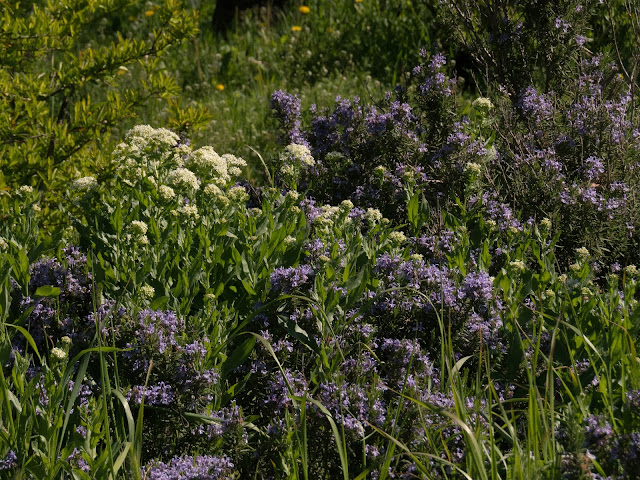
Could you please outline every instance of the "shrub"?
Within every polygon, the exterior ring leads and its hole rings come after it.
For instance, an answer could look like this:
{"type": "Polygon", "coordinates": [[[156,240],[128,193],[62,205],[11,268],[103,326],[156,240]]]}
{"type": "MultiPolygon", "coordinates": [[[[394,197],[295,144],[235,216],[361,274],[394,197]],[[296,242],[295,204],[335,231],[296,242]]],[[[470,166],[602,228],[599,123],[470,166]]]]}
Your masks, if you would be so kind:
{"type": "Polygon", "coordinates": [[[55,2],[12,3],[3,9],[2,18],[0,77],[0,150],[3,166],[0,176],[0,187],[38,186],[51,193],[50,201],[62,192],[71,180],[89,168],[93,173],[104,158],[102,148],[108,143],[110,132],[138,113],[140,108],[154,99],[170,97],[180,91],[175,81],[163,73],[159,60],[171,46],[196,34],[194,19],[181,10],[177,0],[167,0],[158,5],[140,28],[147,35],[140,35],[118,19],[133,4],[128,0],[107,0],[96,2],[63,0],[55,2]],[[96,45],[93,35],[97,30],[103,33],[102,45],[96,45]]]}

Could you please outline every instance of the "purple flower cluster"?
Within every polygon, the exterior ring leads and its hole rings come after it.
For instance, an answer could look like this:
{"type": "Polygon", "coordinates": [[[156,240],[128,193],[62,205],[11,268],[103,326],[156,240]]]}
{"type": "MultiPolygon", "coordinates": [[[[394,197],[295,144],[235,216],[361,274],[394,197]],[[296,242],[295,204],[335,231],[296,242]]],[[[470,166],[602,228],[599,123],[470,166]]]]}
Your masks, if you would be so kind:
{"type": "Polygon", "coordinates": [[[74,467],[79,469],[86,474],[91,473],[91,470],[88,463],[82,455],[82,452],[75,447],[67,459],[67,462],[74,467]]]}
{"type": "Polygon", "coordinates": [[[589,415],[584,419],[585,427],[585,443],[588,448],[601,451],[608,450],[613,444],[612,442],[614,434],[613,429],[607,420],[602,415],[589,415]]]}
{"type": "Polygon", "coordinates": [[[381,427],[386,418],[386,406],[378,399],[370,405],[371,392],[359,385],[345,382],[340,385],[333,382],[328,382],[320,384],[317,396],[321,404],[331,412],[334,419],[348,431],[353,433],[360,438],[364,437],[366,423],[368,422],[381,427]]]}
{"type": "Polygon", "coordinates": [[[221,480],[227,478],[233,473],[234,465],[228,457],[206,456],[200,456],[194,457],[186,455],[185,456],[172,458],[168,463],[160,462],[152,462],[142,469],[141,473],[143,478],[147,480],[221,480]]]}
{"type": "MultiPolygon", "coordinates": [[[[14,292],[19,301],[20,312],[33,308],[27,318],[27,326],[40,352],[51,350],[65,335],[72,339],[74,351],[80,349],[93,339],[95,332],[95,322],[93,316],[92,281],[91,273],[87,272],[86,257],[75,247],[68,247],[63,250],[64,257],[62,262],[54,258],[45,258],[30,266],[29,296],[20,298],[19,292],[14,292]],[[38,288],[46,286],[56,287],[61,290],[57,298],[45,297],[32,297],[38,288]]],[[[26,349],[26,344],[17,344],[18,349],[26,349]]],[[[19,336],[17,342],[23,341],[19,336]]]]}
{"type": "Polygon", "coordinates": [[[418,330],[435,327],[437,323],[430,316],[446,308],[446,315],[460,332],[461,347],[466,349],[477,343],[478,337],[488,346],[502,348],[500,341],[500,330],[502,323],[500,316],[502,304],[494,293],[493,280],[486,272],[471,272],[462,277],[456,272],[434,263],[428,265],[423,259],[404,261],[401,257],[388,254],[384,254],[377,259],[375,270],[385,291],[374,298],[370,314],[388,319],[396,316],[407,317],[405,325],[412,324],[418,330]]]}
{"type": "Polygon", "coordinates": [[[530,86],[522,93],[518,104],[524,114],[537,124],[552,119],[555,113],[555,109],[553,99],[553,91],[547,94],[539,93],[534,87],[530,86]]]}
{"type": "Polygon", "coordinates": [[[285,369],[283,375],[280,371],[276,372],[268,383],[268,392],[264,400],[264,404],[270,406],[277,415],[283,410],[290,408],[294,405],[290,395],[300,396],[304,395],[308,388],[307,382],[302,373],[285,369]]]}
{"type": "MultiPolygon", "coordinates": [[[[421,78],[421,83],[418,87],[419,92],[424,96],[431,96],[436,98],[441,97],[450,97],[453,93],[456,83],[456,78],[447,78],[442,70],[447,62],[446,56],[441,53],[437,53],[430,58],[426,64],[421,64],[413,68],[412,72],[414,76],[421,78]]],[[[423,49],[421,52],[421,56],[424,60],[428,59],[427,51],[423,49]]]]}
{"type": "Polygon", "coordinates": [[[200,426],[196,429],[196,433],[200,435],[204,435],[210,440],[221,437],[228,432],[232,431],[243,424],[243,419],[241,411],[239,407],[234,401],[229,407],[225,407],[217,411],[212,412],[208,415],[212,418],[212,422],[200,426]]]}
{"type": "Polygon", "coordinates": [[[295,290],[305,286],[310,286],[314,279],[315,273],[310,265],[304,264],[297,267],[279,267],[270,275],[271,289],[277,292],[290,293],[295,290]]]}
{"type": "Polygon", "coordinates": [[[179,405],[190,410],[198,410],[210,402],[213,390],[219,378],[219,374],[212,368],[206,368],[207,345],[209,340],[205,337],[189,342],[184,320],[171,311],[145,309],[139,313],[137,320],[126,321],[116,334],[116,344],[126,348],[121,365],[132,385],[127,397],[139,405],[143,396],[147,405],[179,405]],[[150,384],[146,387],[142,386],[150,370],[150,384]]]}
{"type": "Polygon", "coordinates": [[[172,386],[163,382],[159,382],[159,384],[151,386],[135,386],[128,392],[126,396],[128,400],[133,400],[134,404],[141,405],[143,398],[146,405],[169,405],[174,400],[174,396],[172,392],[172,386]]]}
{"type": "Polygon", "coordinates": [[[287,144],[295,144],[308,145],[301,131],[301,108],[300,99],[297,95],[293,95],[280,90],[272,94],[270,103],[274,115],[281,123],[284,134],[281,138],[282,143],[287,144]]]}
{"type": "Polygon", "coordinates": [[[0,471],[11,470],[18,467],[17,460],[17,456],[13,450],[9,450],[5,456],[0,462],[0,471]]]}
{"type": "Polygon", "coordinates": [[[154,345],[157,349],[159,353],[163,354],[169,348],[174,348],[178,346],[178,340],[177,335],[181,335],[184,331],[184,320],[178,317],[173,311],[165,312],[146,309],[139,313],[138,322],[138,327],[135,332],[136,337],[139,339],[141,344],[154,345]]]}
{"type": "Polygon", "coordinates": [[[627,393],[626,398],[628,404],[631,411],[634,415],[640,416],[640,390],[632,390],[627,393]]]}
{"type": "MultiPolygon", "coordinates": [[[[362,207],[369,206],[378,208],[390,217],[404,200],[403,194],[405,184],[415,182],[422,185],[434,178],[433,164],[441,163],[446,151],[439,152],[439,161],[435,162],[428,155],[429,150],[436,151],[439,144],[445,143],[452,123],[448,121],[449,109],[444,104],[452,101],[455,80],[447,77],[442,71],[446,64],[445,56],[439,53],[414,70],[414,82],[418,83],[414,102],[403,88],[388,94],[377,104],[366,105],[357,96],[350,100],[338,96],[332,109],[319,109],[315,106],[310,107],[312,118],[307,129],[300,127],[299,104],[292,95],[276,91],[272,98],[272,108],[288,138],[303,137],[308,142],[317,164],[308,173],[308,181],[313,195],[321,201],[334,204],[346,198],[358,203],[362,207]],[[448,119],[438,118],[426,125],[427,117],[444,117],[448,119]],[[376,167],[381,167],[387,172],[375,171],[376,167]],[[383,203],[383,198],[392,202],[383,203]]],[[[485,151],[482,144],[467,137],[468,142],[462,147],[483,155],[485,151]]],[[[462,140],[451,138],[453,142],[462,140]]]]}

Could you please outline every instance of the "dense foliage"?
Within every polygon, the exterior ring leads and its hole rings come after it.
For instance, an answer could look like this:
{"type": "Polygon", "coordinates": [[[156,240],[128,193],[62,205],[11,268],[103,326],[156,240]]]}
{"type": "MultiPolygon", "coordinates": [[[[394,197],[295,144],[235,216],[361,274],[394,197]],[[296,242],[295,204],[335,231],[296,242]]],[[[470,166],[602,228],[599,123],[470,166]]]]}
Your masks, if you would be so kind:
{"type": "Polygon", "coordinates": [[[7,5],[0,24],[0,166],[0,477],[24,479],[410,479],[635,479],[640,468],[639,263],[638,169],[640,126],[637,115],[640,32],[636,5],[626,0],[594,2],[319,0],[307,6],[292,1],[274,13],[269,6],[237,12],[223,35],[210,31],[212,6],[194,1],[186,8],[171,0],[143,4],[116,0],[49,0],[7,5]]]}

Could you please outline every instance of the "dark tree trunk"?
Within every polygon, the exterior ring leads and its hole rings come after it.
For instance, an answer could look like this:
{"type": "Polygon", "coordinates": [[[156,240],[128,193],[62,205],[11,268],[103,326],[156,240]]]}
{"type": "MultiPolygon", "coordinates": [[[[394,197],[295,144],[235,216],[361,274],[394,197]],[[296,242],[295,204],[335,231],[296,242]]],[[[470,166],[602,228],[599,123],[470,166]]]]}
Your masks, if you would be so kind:
{"type": "Polygon", "coordinates": [[[234,19],[237,11],[243,10],[259,6],[283,7],[287,0],[217,0],[215,9],[213,14],[212,23],[213,30],[225,34],[227,30],[233,26],[234,19]]]}

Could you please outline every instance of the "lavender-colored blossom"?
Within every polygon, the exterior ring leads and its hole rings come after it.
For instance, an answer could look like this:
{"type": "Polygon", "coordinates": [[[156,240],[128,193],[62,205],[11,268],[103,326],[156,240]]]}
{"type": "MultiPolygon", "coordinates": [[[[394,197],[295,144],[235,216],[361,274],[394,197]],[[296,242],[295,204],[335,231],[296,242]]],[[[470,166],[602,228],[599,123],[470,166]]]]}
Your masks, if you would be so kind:
{"type": "Polygon", "coordinates": [[[159,384],[150,386],[134,386],[131,391],[128,392],[126,396],[128,400],[133,400],[134,403],[140,405],[144,397],[145,404],[150,405],[162,405],[166,406],[171,404],[173,402],[174,398],[171,385],[167,384],[164,382],[159,382],[159,384]]]}
{"type": "Polygon", "coordinates": [[[206,456],[200,456],[194,457],[186,455],[185,456],[172,458],[168,463],[158,462],[152,462],[143,468],[141,472],[142,476],[147,480],[221,480],[229,477],[235,466],[228,457],[206,456]]]}
{"type": "MultiPolygon", "coordinates": [[[[54,258],[45,258],[30,266],[30,275],[29,290],[32,296],[39,287],[50,286],[59,288],[60,293],[56,298],[27,296],[22,298],[19,292],[15,292],[21,312],[33,308],[27,318],[27,326],[39,350],[46,350],[66,336],[72,339],[74,351],[83,348],[92,339],[95,332],[95,324],[92,318],[93,306],[91,273],[86,271],[86,258],[77,247],[68,247],[63,250],[64,258],[62,262],[54,258]]],[[[16,345],[21,351],[27,347],[23,339],[18,336],[16,345]]]]}
{"type": "Polygon", "coordinates": [[[476,302],[480,301],[485,303],[490,301],[493,297],[493,279],[485,272],[470,272],[465,278],[458,295],[460,299],[476,302]]]}
{"type": "Polygon", "coordinates": [[[272,407],[276,414],[285,409],[293,406],[293,402],[291,398],[291,394],[302,397],[307,389],[307,381],[301,373],[285,369],[284,375],[280,372],[276,372],[273,377],[268,383],[268,393],[264,399],[264,403],[272,407]]]}
{"type": "Polygon", "coordinates": [[[240,408],[234,401],[230,406],[224,407],[220,410],[211,412],[208,416],[211,417],[212,421],[208,423],[198,426],[194,433],[207,436],[209,440],[221,437],[230,431],[234,431],[235,428],[242,425],[243,421],[243,417],[240,408]]]}
{"type": "Polygon", "coordinates": [[[584,419],[585,427],[585,443],[588,448],[595,448],[605,450],[610,447],[614,432],[609,422],[605,420],[603,416],[599,415],[589,415],[584,419]]]}
{"type": "Polygon", "coordinates": [[[296,289],[310,284],[313,280],[315,273],[310,265],[304,264],[297,267],[279,267],[271,274],[270,281],[273,290],[277,292],[289,293],[296,289]]]}
{"type": "Polygon", "coordinates": [[[308,146],[308,143],[304,137],[300,129],[301,125],[300,119],[301,115],[301,108],[300,99],[297,95],[293,95],[280,90],[278,90],[271,95],[271,108],[275,117],[281,122],[284,130],[284,137],[280,138],[283,144],[296,144],[308,146]]]}
{"type": "Polygon", "coordinates": [[[164,353],[167,348],[176,347],[178,344],[177,335],[181,334],[184,330],[184,320],[176,316],[173,311],[163,312],[160,310],[145,309],[139,313],[138,329],[135,331],[137,337],[142,343],[153,344],[157,345],[159,353],[164,353]]]}
{"type": "Polygon", "coordinates": [[[537,123],[550,119],[555,112],[554,106],[550,94],[541,94],[533,87],[527,87],[520,98],[519,105],[525,115],[529,116],[537,123]]]}
{"type": "Polygon", "coordinates": [[[68,463],[74,466],[87,474],[92,472],[89,465],[82,455],[82,452],[75,447],[67,459],[68,463]]]}
{"type": "Polygon", "coordinates": [[[589,156],[584,163],[585,174],[586,178],[590,180],[594,180],[598,178],[605,171],[604,166],[602,160],[593,156],[589,156]]]}
{"type": "Polygon", "coordinates": [[[0,471],[12,470],[18,466],[16,453],[12,450],[9,450],[5,456],[0,462],[0,471]]]}

